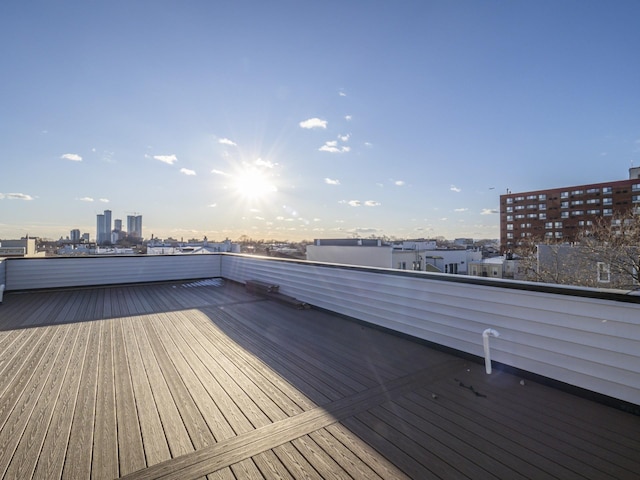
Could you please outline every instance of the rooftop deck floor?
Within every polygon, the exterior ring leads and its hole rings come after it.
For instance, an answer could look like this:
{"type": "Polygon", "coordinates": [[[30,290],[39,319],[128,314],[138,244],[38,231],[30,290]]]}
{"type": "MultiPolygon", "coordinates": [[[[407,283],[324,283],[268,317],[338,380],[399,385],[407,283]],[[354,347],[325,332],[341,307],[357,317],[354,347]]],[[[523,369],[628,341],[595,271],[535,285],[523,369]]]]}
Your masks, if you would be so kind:
{"type": "Polygon", "coordinates": [[[0,308],[0,479],[163,478],[370,478],[637,479],[640,471],[640,418],[560,391],[501,372],[485,375],[483,366],[318,310],[298,310],[250,295],[237,285],[175,283],[30,293],[7,293],[0,308]]]}

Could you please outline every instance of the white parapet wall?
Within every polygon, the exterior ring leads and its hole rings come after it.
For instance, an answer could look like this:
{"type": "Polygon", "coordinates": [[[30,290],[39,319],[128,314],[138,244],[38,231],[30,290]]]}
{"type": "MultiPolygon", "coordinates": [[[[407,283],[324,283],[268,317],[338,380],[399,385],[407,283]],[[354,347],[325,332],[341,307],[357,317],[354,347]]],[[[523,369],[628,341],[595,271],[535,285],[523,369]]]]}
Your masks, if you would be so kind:
{"type": "Polygon", "coordinates": [[[5,261],[7,291],[118,284],[167,281],[176,280],[220,277],[220,257],[217,253],[189,256],[183,255],[147,256],[141,255],[135,256],[83,257],[71,258],[63,257],[28,259],[10,259],[5,261]]]}
{"type": "Polygon", "coordinates": [[[223,258],[221,275],[225,278],[240,282],[254,279],[278,284],[281,292],[313,305],[483,358],[483,330],[493,327],[501,333],[499,337],[491,340],[491,357],[494,361],[571,385],[639,405],[640,399],[640,298],[620,293],[576,288],[423,273],[407,272],[228,255],[223,258]]]}

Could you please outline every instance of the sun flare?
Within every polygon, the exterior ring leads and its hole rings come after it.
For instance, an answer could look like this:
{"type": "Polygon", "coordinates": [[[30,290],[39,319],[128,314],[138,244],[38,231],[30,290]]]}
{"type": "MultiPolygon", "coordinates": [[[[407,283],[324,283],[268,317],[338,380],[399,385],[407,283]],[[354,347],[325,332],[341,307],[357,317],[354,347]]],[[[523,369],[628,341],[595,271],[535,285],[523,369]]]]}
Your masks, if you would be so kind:
{"type": "Polygon", "coordinates": [[[234,189],[239,196],[248,200],[259,200],[269,194],[277,191],[277,189],[273,183],[271,183],[269,176],[257,169],[251,168],[239,173],[235,176],[234,189]]]}

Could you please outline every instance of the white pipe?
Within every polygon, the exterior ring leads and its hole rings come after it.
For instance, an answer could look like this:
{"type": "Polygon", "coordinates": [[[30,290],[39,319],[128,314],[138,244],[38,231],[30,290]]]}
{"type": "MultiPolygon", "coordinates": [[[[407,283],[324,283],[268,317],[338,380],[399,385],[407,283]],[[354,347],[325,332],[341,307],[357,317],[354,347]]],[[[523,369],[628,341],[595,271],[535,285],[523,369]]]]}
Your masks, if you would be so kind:
{"type": "Polygon", "coordinates": [[[489,341],[489,336],[491,335],[495,337],[499,337],[500,333],[495,330],[490,328],[486,328],[482,334],[483,340],[485,360],[486,373],[491,375],[492,370],[490,354],[489,341]]]}
{"type": "Polygon", "coordinates": [[[0,287],[0,304],[2,303],[3,299],[3,293],[5,289],[5,285],[3,284],[1,284],[0,287]]]}

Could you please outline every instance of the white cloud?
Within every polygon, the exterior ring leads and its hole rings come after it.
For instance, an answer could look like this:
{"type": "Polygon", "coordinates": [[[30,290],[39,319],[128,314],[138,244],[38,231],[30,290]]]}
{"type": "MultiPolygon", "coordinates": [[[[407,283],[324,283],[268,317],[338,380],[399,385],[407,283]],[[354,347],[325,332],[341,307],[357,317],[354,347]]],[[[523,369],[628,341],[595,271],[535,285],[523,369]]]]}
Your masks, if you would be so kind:
{"type": "Polygon", "coordinates": [[[398,180],[394,182],[394,185],[399,186],[404,186],[405,184],[406,183],[402,180],[398,180]]]}
{"type": "Polygon", "coordinates": [[[480,214],[483,215],[497,214],[498,213],[497,209],[495,209],[483,208],[480,214]]]}
{"type": "Polygon", "coordinates": [[[109,203],[110,201],[109,199],[105,198],[100,198],[99,201],[103,203],[109,203]]]}
{"type": "Polygon", "coordinates": [[[83,197],[78,199],[79,201],[88,202],[92,202],[95,200],[91,197],[83,197]]]}
{"type": "Polygon", "coordinates": [[[228,177],[232,176],[231,175],[225,172],[220,170],[215,169],[210,172],[217,175],[219,175],[228,177]]]}
{"type": "Polygon", "coordinates": [[[218,143],[221,144],[232,146],[237,146],[237,144],[231,140],[227,138],[222,138],[218,140],[218,143]]]}
{"type": "Polygon", "coordinates": [[[373,207],[382,205],[381,204],[381,203],[376,201],[370,200],[368,200],[364,202],[364,205],[368,207],[373,207]]]}
{"type": "Polygon", "coordinates": [[[352,115],[347,115],[343,118],[346,118],[344,119],[348,121],[352,120],[352,115]]]}
{"type": "Polygon", "coordinates": [[[80,155],[71,153],[66,153],[68,154],[64,154],[59,158],[63,159],[78,162],[82,161],[82,157],[80,155]]]}
{"type": "Polygon", "coordinates": [[[153,158],[167,164],[172,165],[177,161],[177,158],[175,154],[171,154],[173,155],[159,155],[153,156],[153,158]]]}
{"type": "Polygon", "coordinates": [[[208,207],[213,208],[217,207],[217,203],[212,203],[214,204],[209,204],[208,207]]]}
{"type": "Polygon", "coordinates": [[[260,158],[259,158],[253,163],[257,166],[259,166],[267,168],[273,168],[278,164],[275,164],[269,161],[263,160],[260,158]]]}
{"type": "Polygon", "coordinates": [[[347,143],[350,138],[351,134],[346,134],[344,135],[339,135],[338,137],[340,141],[347,143]]]}
{"type": "Polygon", "coordinates": [[[34,199],[35,198],[30,195],[21,193],[10,193],[4,194],[0,193],[0,199],[18,200],[22,200],[29,201],[34,199]]]}
{"type": "Polygon", "coordinates": [[[454,212],[463,212],[468,211],[468,208],[458,208],[454,209],[454,212]]]}
{"type": "Polygon", "coordinates": [[[344,97],[345,97],[348,95],[343,91],[342,90],[338,92],[339,96],[344,97]]]}
{"type": "Polygon", "coordinates": [[[361,206],[361,202],[358,200],[351,200],[347,202],[348,205],[354,207],[359,207],[361,206]]]}
{"type": "Polygon", "coordinates": [[[455,186],[456,185],[451,185],[450,188],[451,191],[457,192],[461,192],[462,190],[462,189],[455,186]]]}
{"type": "Polygon", "coordinates": [[[315,117],[306,120],[299,123],[300,127],[306,129],[312,129],[317,128],[326,129],[327,127],[327,121],[315,117]]]}
{"type": "Polygon", "coordinates": [[[319,148],[319,151],[322,151],[330,153],[343,153],[348,152],[352,149],[351,148],[347,146],[338,146],[338,142],[336,141],[327,141],[323,146],[319,148]]]}
{"type": "Polygon", "coordinates": [[[340,181],[336,179],[326,178],[324,179],[325,183],[331,185],[340,185],[340,181]]]}
{"type": "Polygon", "coordinates": [[[195,176],[196,174],[197,173],[193,170],[185,168],[181,168],[179,172],[185,174],[183,175],[191,176],[195,176]]]}
{"type": "Polygon", "coordinates": [[[372,148],[373,146],[374,145],[370,142],[364,142],[364,146],[368,148],[372,148]]]}

